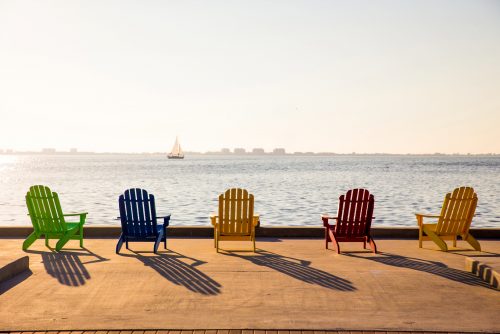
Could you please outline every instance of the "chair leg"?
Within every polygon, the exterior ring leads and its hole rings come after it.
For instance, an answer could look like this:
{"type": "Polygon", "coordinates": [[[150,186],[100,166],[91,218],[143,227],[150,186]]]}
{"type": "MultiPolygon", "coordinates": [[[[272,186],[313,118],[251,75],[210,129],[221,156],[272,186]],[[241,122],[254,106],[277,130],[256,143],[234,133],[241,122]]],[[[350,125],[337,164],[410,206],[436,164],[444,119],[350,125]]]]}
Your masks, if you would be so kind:
{"type": "Polygon", "coordinates": [[[367,238],[365,238],[365,240],[363,242],[363,248],[366,249],[366,242],[367,238]]]}
{"type": "Polygon", "coordinates": [[[423,238],[423,230],[421,226],[419,226],[419,248],[422,248],[423,238]]]}
{"type": "Polygon", "coordinates": [[[49,243],[49,239],[47,233],[45,236],[45,246],[49,248],[50,248],[49,243]]]}
{"type": "Polygon", "coordinates": [[[375,242],[372,237],[369,237],[369,243],[373,253],[377,254],[377,248],[375,242]]]}
{"type": "Polygon", "coordinates": [[[462,238],[470,244],[475,250],[480,251],[481,251],[481,247],[479,243],[471,234],[467,234],[467,235],[464,239],[463,235],[462,238]]]}
{"type": "Polygon", "coordinates": [[[32,232],[23,243],[22,248],[23,250],[27,250],[39,237],[39,234],[35,233],[37,232],[32,232]]]}
{"type": "Polygon", "coordinates": [[[123,234],[123,232],[120,236],[120,237],[116,246],[116,254],[120,254],[119,253],[123,244],[125,238],[123,234]]]}
{"type": "Polygon", "coordinates": [[[219,240],[216,236],[216,240],[215,238],[216,242],[216,252],[219,253],[219,240]]]}
{"type": "Polygon", "coordinates": [[[80,239],[79,237],[80,242],[80,246],[81,248],[85,247],[83,245],[83,222],[82,225],[80,227],[79,233],[80,239]]]}
{"type": "Polygon", "coordinates": [[[129,249],[129,243],[127,238],[126,241],[126,249],[129,249]]]}
{"type": "Polygon", "coordinates": [[[164,243],[164,249],[167,249],[167,229],[164,225],[164,241],[163,239],[164,243]]]}
{"type": "Polygon", "coordinates": [[[328,230],[325,226],[325,249],[328,249],[328,244],[329,240],[328,235],[328,230]]]}
{"type": "Polygon", "coordinates": [[[154,245],[154,253],[156,254],[158,250],[158,248],[161,242],[162,238],[162,234],[159,234],[157,238],[154,245]]]}
{"type": "Polygon", "coordinates": [[[256,241],[254,236],[253,241],[253,251],[255,254],[256,248],[256,241]]]}
{"type": "Polygon", "coordinates": [[[439,237],[435,232],[427,229],[424,226],[423,230],[439,247],[442,251],[447,251],[448,249],[446,242],[440,238],[439,237]]]}
{"type": "Polygon", "coordinates": [[[61,239],[57,242],[56,247],[56,251],[60,251],[64,246],[70,239],[71,234],[66,234],[61,237],[61,239]]]}
{"type": "Polygon", "coordinates": [[[330,230],[328,232],[329,238],[330,236],[331,241],[335,248],[338,254],[340,254],[340,247],[338,242],[335,237],[334,233],[330,230]]]}
{"type": "Polygon", "coordinates": [[[457,236],[455,236],[453,240],[453,247],[456,247],[457,245],[457,236]]]}

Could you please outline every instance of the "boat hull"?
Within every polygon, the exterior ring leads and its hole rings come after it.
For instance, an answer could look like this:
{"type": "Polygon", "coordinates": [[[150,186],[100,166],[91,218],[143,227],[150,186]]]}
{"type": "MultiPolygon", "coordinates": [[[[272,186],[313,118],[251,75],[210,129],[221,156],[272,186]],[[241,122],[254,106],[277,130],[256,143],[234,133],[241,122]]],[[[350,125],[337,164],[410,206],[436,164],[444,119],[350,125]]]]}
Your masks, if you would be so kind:
{"type": "Polygon", "coordinates": [[[168,157],[167,155],[168,159],[184,159],[184,156],[178,156],[168,155],[168,157]]]}

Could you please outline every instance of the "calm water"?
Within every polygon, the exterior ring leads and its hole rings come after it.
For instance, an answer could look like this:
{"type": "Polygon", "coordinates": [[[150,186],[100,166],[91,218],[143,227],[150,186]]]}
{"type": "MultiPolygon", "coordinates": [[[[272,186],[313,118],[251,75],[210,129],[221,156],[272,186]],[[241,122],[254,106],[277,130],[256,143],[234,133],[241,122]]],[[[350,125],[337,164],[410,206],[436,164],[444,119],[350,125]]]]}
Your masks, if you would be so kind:
{"type": "Polygon", "coordinates": [[[59,194],[64,212],[89,211],[87,225],[119,225],[114,219],[118,214],[117,197],[128,187],[142,187],[155,194],[158,214],[172,213],[172,225],[209,225],[208,216],[217,210],[217,195],[229,187],[244,187],[255,195],[256,212],[260,214],[262,225],[298,225],[321,226],[320,213],[336,213],[339,196],[350,188],[365,187],[373,193],[376,201],[374,226],[416,226],[414,211],[439,213],[445,193],[458,186],[467,185],[473,186],[478,194],[479,202],[473,226],[482,227],[500,227],[500,157],[388,156],[274,157],[189,156],[183,161],[168,160],[164,156],[138,155],[98,155],[48,156],[36,155],[30,156],[0,156],[0,225],[30,225],[24,200],[25,193],[31,184],[46,184],[59,194]]]}

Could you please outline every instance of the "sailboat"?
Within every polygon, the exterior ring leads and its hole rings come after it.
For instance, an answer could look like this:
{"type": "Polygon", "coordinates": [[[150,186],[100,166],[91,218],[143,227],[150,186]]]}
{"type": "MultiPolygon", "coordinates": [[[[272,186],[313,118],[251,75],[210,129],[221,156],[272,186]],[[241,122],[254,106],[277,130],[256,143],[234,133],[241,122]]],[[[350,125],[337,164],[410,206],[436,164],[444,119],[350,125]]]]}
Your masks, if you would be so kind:
{"type": "Polygon", "coordinates": [[[168,159],[184,159],[184,153],[183,153],[177,137],[176,138],[176,139],[173,147],[171,153],[168,154],[168,159]]]}

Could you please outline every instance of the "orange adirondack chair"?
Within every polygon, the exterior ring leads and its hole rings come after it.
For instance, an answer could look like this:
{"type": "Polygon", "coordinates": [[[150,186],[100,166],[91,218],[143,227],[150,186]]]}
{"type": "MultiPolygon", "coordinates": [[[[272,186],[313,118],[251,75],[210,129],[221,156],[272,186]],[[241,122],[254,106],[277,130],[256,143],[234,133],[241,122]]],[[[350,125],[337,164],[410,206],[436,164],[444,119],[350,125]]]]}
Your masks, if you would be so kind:
{"type": "Polygon", "coordinates": [[[323,224],[325,228],[325,246],[328,250],[328,243],[331,242],[334,244],[336,250],[340,255],[340,249],[339,242],[363,242],[365,249],[368,241],[373,252],[377,254],[377,247],[370,233],[371,223],[373,218],[374,202],[374,196],[370,194],[368,190],[364,189],[353,189],[348,191],[345,195],[341,195],[339,199],[339,206],[337,216],[322,216],[323,224]],[[336,225],[329,225],[329,219],[336,219],[336,225]]]}
{"type": "Polygon", "coordinates": [[[460,187],[455,189],[451,193],[447,193],[442,207],[440,215],[434,215],[415,213],[419,229],[419,247],[422,248],[422,242],[428,240],[432,240],[444,251],[448,250],[445,240],[452,240],[455,248],[458,235],[476,250],[481,251],[480,243],[468,232],[470,228],[477,204],[477,195],[472,187],[460,187]],[[424,218],[438,218],[438,223],[424,224],[424,218]]]}
{"type": "Polygon", "coordinates": [[[219,196],[219,206],[218,215],[214,215],[210,216],[212,225],[214,226],[214,246],[219,253],[219,241],[251,241],[253,244],[253,251],[255,251],[255,228],[259,222],[259,216],[254,214],[254,196],[244,189],[236,188],[231,188],[219,196]]]}

